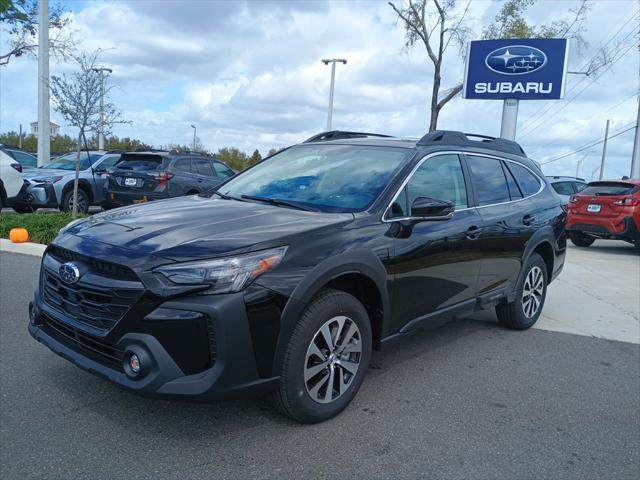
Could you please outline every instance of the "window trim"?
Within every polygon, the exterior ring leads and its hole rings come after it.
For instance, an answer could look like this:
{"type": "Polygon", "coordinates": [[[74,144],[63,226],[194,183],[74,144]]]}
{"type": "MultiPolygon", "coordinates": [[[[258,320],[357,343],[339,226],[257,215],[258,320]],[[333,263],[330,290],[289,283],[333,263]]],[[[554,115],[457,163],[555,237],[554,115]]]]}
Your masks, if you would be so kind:
{"type": "Polygon", "coordinates": [[[510,203],[515,203],[523,201],[538,195],[546,188],[547,184],[539,175],[526,165],[520,162],[503,157],[481,153],[458,150],[444,150],[429,153],[422,157],[406,177],[398,188],[381,215],[380,219],[382,223],[392,223],[400,221],[412,220],[417,217],[406,217],[386,218],[387,213],[397,198],[418,169],[423,163],[434,156],[451,154],[458,155],[465,178],[467,191],[467,197],[473,201],[474,205],[461,209],[455,209],[453,213],[473,209],[485,208],[510,203]],[[502,161],[514,163],[523,167],[533,174],[538,180],[540,184],[540,189],[534,194],[519,199],[487,205],[477,205],[477,201],[475,197],[475,191],[473,187],[473,180],[467,164],[467,155],[486,157],[502,161]]]}

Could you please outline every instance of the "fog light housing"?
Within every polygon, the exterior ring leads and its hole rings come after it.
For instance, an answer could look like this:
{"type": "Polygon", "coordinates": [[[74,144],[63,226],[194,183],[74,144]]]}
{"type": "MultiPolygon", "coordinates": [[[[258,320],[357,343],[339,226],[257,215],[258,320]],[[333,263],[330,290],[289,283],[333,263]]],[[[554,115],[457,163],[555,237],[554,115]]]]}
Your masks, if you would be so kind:
{"type": "Polygon", "coordinates": [[[152,370],[154,362],[148,352],[143,348],[137,345],[130,345],[125,351],[122,361],[122,366],[125,373],[130,379],[140,379],[152,370]]]}

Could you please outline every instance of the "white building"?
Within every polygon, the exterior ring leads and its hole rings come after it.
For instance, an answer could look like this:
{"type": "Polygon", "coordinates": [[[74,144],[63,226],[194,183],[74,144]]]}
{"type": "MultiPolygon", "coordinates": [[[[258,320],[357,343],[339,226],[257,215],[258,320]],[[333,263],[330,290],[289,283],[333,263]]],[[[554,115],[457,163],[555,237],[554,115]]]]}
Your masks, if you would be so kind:
{"type": "MultiPolygon", "coordinates": [[[[60,126],[52,122],[49,123],[50,136],[58,136],[59,134],[60,126]]],[[[36,121],[37,122],[33,122],[30,124],[31,130],[31,134],[35,135],[36,137],[38,134],[38,122],[36,121]]]]}

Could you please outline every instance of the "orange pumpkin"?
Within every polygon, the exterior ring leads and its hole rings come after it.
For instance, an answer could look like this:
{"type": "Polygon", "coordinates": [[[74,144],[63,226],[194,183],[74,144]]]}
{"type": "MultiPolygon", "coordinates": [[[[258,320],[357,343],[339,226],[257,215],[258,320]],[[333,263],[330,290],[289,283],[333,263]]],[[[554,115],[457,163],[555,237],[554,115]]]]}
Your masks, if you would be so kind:
{"type": "Polygon", "coordinates": [[[9,239],[14,243],[23,243],[29,241],[29,234],[26,228],[12,228],[9,233],[9,239]]]}

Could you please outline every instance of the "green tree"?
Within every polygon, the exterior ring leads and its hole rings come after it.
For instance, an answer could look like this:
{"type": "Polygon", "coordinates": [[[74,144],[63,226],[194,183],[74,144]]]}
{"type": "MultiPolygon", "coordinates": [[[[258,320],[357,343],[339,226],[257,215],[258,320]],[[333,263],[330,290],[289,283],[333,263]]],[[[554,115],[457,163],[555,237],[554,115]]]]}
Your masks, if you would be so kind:
{"type": "MultiPolygon", "coordinates": [[[[26,54],[36,54],[38,45],[38,0],[0,0],[0,23],[2,30],[2,39],[0,57],[0,66],[8,64],[12,57],[19,57],[26,54]]],[[[65,13],[63,6],[59,5],[49,9],[50,50],[53,55],[66,59],[71,55],[75,47],[75,41],[71,31],[68,27],[71,21],[71,17],[65,13]]]]}
{"type": "Polygon", "coordinates": [[[247,154],[234,147],[228,148],[227,146],[223,148],[219,149],[216,155],[219,159],[234,169],[239,170],[244,170],[249,164],[249,158],[247,154]]]}
{"type": "Polygon", "coordinates": [[[267,157],[269,157],[278,153],[281,149],[272,148],[270,149],[269,150],[267,154],[267,157]]]}
{"type": "Polygon", "coordinates": [[[254,165],[255,164],[262,160],[262,156],[257,148],[249,158],[248,161],[248,166],[254,165]]]}

